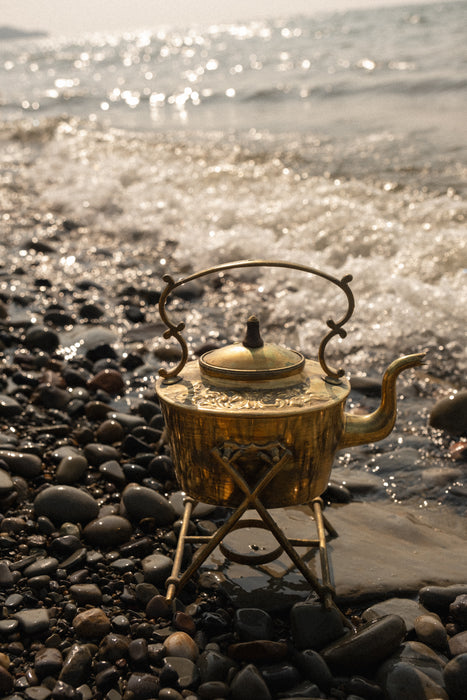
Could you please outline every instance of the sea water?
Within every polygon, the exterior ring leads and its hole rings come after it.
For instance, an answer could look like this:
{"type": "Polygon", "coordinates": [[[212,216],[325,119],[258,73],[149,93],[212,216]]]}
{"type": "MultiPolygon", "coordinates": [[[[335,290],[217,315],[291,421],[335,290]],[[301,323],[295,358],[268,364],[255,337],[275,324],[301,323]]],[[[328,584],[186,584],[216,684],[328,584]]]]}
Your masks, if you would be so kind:
{"type": "MultiPolygon", "coordinates": [[[[135,234],[154,243],[147,270],[163,271],[165,256],[159,254],[161,241],[171,241],[171,270],[177,276],[232,260],[250,258],[292,261],[317,268],[339,278],[352,273],[356,307],[345,340],[336,341],[339,353],[360,371],[404,353],[427,349],[430,374],[448,378],[457,389],[463,385],[467,363],[465,345],[467,294],[466,196],[467,2],[448,2],[279,18],[212,26],[144,27],[138,32],[73,36],[27,37],[0,41],[0,171],[4,194],[16,190],[30,208],[60,216],[98,233],[111,234],[119,247],[135,234]]],[[[335,287],[317,284],[302,273],[262,268],[238,274],[259,295],[268,324],[279,329],[279,338],[311,355],[323,333],[323,319],[339,317],[343,308],[335,287]]]]}

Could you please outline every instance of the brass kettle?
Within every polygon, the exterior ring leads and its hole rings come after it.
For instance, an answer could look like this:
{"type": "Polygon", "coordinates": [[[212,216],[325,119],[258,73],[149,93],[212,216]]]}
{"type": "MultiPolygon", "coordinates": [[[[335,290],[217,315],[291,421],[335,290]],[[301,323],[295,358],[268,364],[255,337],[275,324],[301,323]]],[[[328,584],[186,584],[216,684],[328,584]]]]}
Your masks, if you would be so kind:
{"type": "Polygon", "coordinates": [[[170,275],[163,276],[166,283],[159,302],[159,312],[168,329],[164,334],[165,338],[175,337],[182,347],[182,359],[172,370],[161,369],[156,389],[164,416],[176,474],[182,489],[195,500],[230,507],[238,506],[246,492],[253,492],[256,484],[261,483],[261,501],[268,508],[309,503],[326,490],[336,450],[380,440],[391,432],[396,418],[396,379],[402,370],[422,364],[424,353],[401,357],[390,365],[383,377],[381,404],[375,412],[365,416],[345,414],[345,404],[351,385],[344,375],[344,370],[330,368],[325,359],[325,347],[334,335],[346,336],[343,326],[354,312],[354,298],[348,284],[353,279],[349,274],[340,280],[311,267],[280,261],[245,260],[228,263],[201,271],[175,282],[170,275]],[[317,361],[306,359],[300,352],[262,341],[256,317],[248,319],[244,341],[206,352],[199,360],[187,362],[187,345],[181,334],[185,324],[174,324],[168,317],[165,305],[169,294],[180,285],[215,272],[254,266],[284,267],[317,275],[337,285],[347,296],[348,309],[339,321],[327,320],[329,332],[320,343],[317,361]]]}

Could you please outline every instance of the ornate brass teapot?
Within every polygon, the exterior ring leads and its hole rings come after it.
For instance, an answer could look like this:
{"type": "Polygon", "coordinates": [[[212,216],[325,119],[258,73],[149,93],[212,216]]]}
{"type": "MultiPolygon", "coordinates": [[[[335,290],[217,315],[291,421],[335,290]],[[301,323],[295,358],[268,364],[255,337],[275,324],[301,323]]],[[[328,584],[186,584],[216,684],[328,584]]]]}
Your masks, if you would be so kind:
{"type": "Polygon", "coordinates": [[[396,418],[396,379],[402,370],[422,364],[424,354],[415,354],[396,359],[383,376],[381,406],[374,412],[366,416],[345,414],[345,402],[351,388],[343,369],[334,369],[325,362],[325,347],[333,336],[345,337],[343,326],[351,317],[354,307],[354,298],[348,284],[353,279],[349,274],[340,280],[311,267],[279,261],[246,260],[229,263],[198,272],[176,282],[168,275],[164,276],[166,286],[161,295],[159,306],[161,318],[168,327],[164,338],[175,337],[182,347],[182,359],[173,370],[161,369],[156,388],[165,420],[176,472],[181,488],[195,500],[234,508],[242,502],[245,492],[254,490],[256,484],[261,483],[261,500],[266,508],[270,508],[309,503],[326,490],[336,450],[380,440],[391,432],[396,418]],[[215,272],[255,266],[284,267],[317,275],[337,285],[347,296],[348,309],[340,321],[327,320],[329,331],[319,345],[318,362],[307,359],[299,352],[262,341],[257,320],[253,317],[248,320],[246,337],[242,342],[206,352],[199,360],[187,362],[187,345],[181,334],[185,324],[174,324],[168,317],[165,306],[169,294],[180,285],[215,272]]]}

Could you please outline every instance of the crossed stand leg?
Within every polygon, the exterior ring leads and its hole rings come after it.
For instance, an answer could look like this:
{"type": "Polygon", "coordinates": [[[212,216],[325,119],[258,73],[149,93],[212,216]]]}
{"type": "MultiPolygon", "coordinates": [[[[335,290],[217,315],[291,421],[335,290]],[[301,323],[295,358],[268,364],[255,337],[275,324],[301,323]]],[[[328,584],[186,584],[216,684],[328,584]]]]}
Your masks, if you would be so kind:
{"type": "MultiPolygon", "coordinates": [[[[287,458],[291,457],[291,452],[278,442],[262,445],[242,445],[230,442],[212,451],[222,468],[227,470],[233,481],[245,495],[243,501],[219,529],[212,536],[187,536],[189,521],[196,501],[188,496],[185,500],[185,508],[171,576],[166,581],[167,592],[166,599],[171,602],[176,592],[182,589],[191,577],[226,536],[230,532],[241,527],[240,518],[250,507],[255,509],[268,529],[279,543],[279,547],[271,558],[276,558],[284,550],[305,579],[316,592],[326,607],[332,607],[335,592],[330,579],[330,572],[326,544],[326,530],[330,536],[337,536],[337,533],[322,513],[322,500],[316,497],[311,503],[319,539],[288,539],[260,500],[260,494],[285,465],[287,458]],[[258,481],[252,489],[234,465],[238,458],[245,458],[249,451],[256,454],[260,453],[263,460],[268,466],[268,470],[258,481]],[[305,564],[294,548],[298,546],[319,547],[322,577],[322,584],[305,564]],[[196,551],[188,568],[180,575],[181,562],[185,543],[200,543],[204,545],[196,551]]],[[[223,547],[222,552],[229,558],[229,554],[223,547]]],[[[245,521],[244,526],[251,525],[252,521],[245,521]]],[[[253,559],[249,557],[248,562],[253,563],[253,559]]]]}

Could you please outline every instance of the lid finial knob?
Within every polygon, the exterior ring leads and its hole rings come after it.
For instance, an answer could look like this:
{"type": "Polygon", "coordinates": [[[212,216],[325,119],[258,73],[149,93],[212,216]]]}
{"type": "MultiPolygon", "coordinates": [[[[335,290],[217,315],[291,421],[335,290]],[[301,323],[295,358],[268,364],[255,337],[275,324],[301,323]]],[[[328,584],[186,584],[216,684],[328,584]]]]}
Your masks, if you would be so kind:
{"type": "Polygon", "coordinates": [[[243,346],[249,348],[258,348],[263,346],[264,342],[261,337],[260,332],[259,321],[256,316],[253,315],[248,318],[247,322],[247,326],[245,336],[243,342],[243,346]]]}

